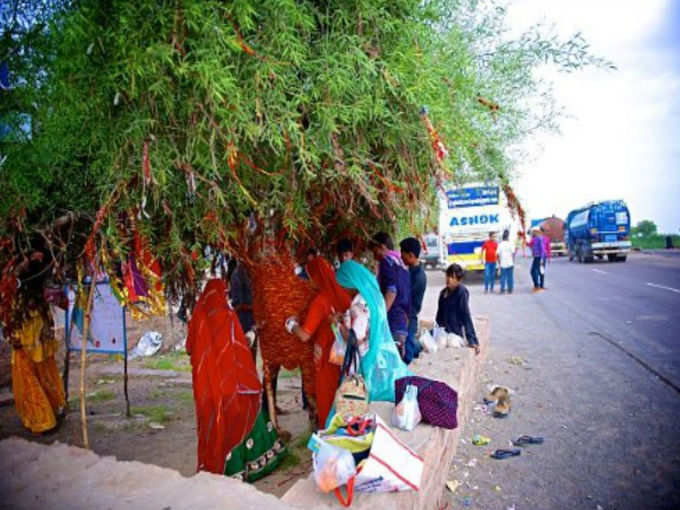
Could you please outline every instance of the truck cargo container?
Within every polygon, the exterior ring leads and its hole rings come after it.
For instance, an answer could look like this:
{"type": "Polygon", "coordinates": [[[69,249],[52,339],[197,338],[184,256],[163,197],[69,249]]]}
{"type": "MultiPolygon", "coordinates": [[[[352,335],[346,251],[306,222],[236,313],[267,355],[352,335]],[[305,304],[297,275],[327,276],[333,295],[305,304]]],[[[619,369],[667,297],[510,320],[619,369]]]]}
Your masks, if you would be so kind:
{"type": "Polygon", "coordinates": [[[631,249],[630,230],[630,217],[628,208],[622,199],[595,203],[571,211],[567,217],[566,239],[570,261],[575,259],[581,262],[592,262],[595,257],[603,259],[606,255],[609,261],[625,261],[627,256],[631,249]]]}

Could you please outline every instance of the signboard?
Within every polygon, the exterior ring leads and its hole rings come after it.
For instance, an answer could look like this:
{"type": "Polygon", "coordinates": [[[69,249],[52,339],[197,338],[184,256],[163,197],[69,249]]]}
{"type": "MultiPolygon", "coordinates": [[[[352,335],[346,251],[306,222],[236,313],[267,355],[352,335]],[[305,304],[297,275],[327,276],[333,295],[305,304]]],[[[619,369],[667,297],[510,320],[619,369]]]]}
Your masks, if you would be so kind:
{"type": "Polygon", "coordinates": [[[499,186],[477,186],[475,187],[461,188],[447,191],[446,194],[449,209],[495,205],[499,204],[499,186]]]}
{"type": "MultiPolygon", "coordinates": [[[[114,295],[108,281],[97,283],[93,299],[90,328],[87,343],[87,352],[102,353],[127,353],[125,310],[120,304],[114,295]]],[[[68,289],[69,308],[66,314],[65,327],[67,348],[72,351],[81,351],[84,320],[84,310],[76,305],[75,290],[68,289]],[[71,321],[75,323],[71,329],[71,321]]]]}

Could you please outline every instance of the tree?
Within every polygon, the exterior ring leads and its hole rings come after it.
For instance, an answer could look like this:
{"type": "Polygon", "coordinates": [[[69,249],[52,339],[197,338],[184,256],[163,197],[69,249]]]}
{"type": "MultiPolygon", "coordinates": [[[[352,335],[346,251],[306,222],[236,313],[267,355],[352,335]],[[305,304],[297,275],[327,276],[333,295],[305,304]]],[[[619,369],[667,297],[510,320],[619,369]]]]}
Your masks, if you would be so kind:
{"type": "Polygon", "coordinates": [[[498,6],[484,7],[474,0],[350,0],[322,2],[311,0],[169,0],[154,2],[123,0],[82,0],[52,8],[48,28],[4,38],[3,47],[22,46],[24,51],[3,51],[16,85],[3,99],[3,108],[32,116],[32,135],[0,145],[5,160],[0,172],[3,249],[0,262],[11,274],[38,249],[47,255],[54,279],[73,277],[85,251],[91,263],[98,255],[112,274],[140,238],[162,268],[167,289],[176,295],[195,285],[194,276],[203,262],[195,255],[207,244],[240,253],[256,224],[258,235],[323,246],[346,231],[363,232],[426,220],[438,186],[443,180],[498,179],[507,185],[514,167],[510,148],[538,130],[554,127],[557,116],[547,85],[537,80],[533,69],[547,62],[569,71],[588,65],[610,65],[588,53],[588,46],[579,34],[564,42],[543,34],[537,26],[514,41],[504,38],[504,10],[498,6]]]}
{"type": "Polygon", "coordinates": [[[632,229],[632,234],[637,237],[641,237],[645,238],[657,234],[657,226],[653,221],[649,220],[643,220],[638,222],[636,226],[632,229]]]}

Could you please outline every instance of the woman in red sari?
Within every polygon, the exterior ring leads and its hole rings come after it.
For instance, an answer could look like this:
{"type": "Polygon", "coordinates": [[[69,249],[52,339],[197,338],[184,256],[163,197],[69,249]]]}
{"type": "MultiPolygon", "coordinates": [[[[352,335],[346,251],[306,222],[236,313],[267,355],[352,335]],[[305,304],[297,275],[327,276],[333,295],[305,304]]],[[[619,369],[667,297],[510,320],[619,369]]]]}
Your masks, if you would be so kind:
{"type": "Polygon", "coordinates": [[[260,412],[261,386],[253,358],[235,313],[229,306],[226,299],[227,287],[223,280],[213,279],[208,282],[194,310],[189,326],[186,348],[191,357],[193,385],[197,422],[198,446],[198,470],[221,474],[225,473],[226,462],[232,449],[244,441],[253,428],[260,412]]]}
{"type": "Polygon", "coordinates": [[[351,303],[351,298],[348,292],[337,283],[334,271],[326,259],[320,256],[316,256],[307,263],[306,268],[311,280],[319,287],[319,292],[310,303],[304,320],[301,325],[295,325],[291,331],[303,341],[313,340],[314,344],[315,378],[315,386],[317,410],[317,423],[320,428],[324,427],[328,414],[332,406],[340,375],[340,366],[333,364],[329,362],[330,351],[334,341],[334,336],[331,326],[331,317],[337,313],[344,313],[349,307],[351,303]]]}

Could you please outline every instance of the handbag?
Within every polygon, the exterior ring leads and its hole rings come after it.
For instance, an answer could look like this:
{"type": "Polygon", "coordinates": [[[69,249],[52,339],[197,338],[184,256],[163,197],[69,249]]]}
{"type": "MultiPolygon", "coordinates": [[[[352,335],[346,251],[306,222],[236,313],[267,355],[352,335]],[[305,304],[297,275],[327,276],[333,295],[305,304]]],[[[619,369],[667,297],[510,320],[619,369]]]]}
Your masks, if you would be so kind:
{"type": "Polygon", "coordinates": [[[334,403],[335,413],[343,417],[364,416],[368,411],[368,392],[366,384],[363,378],[360,374],[357,368],[357,358],[358,354],[356,337],[351,329],[344,358],[339,386],[336,392],[334,403]],[[351,369],[355,372],[350,374],[351,369]]]}
{"type": "Polygon", "coordinates": [[[399,379],[395,381],[395,392],[397,401],[401,401],[402,398],[408,385],[415,385],[418,389],[417,399],[423,422],[436,426],[449,429],[455,429],[457,426],[457,407],[458,399],[457,392],[444,382],[431,380],[423,377],[415,376],[407,376],[399,379]]]}

